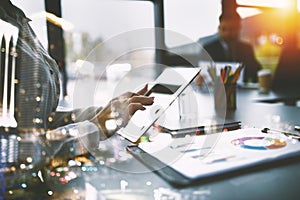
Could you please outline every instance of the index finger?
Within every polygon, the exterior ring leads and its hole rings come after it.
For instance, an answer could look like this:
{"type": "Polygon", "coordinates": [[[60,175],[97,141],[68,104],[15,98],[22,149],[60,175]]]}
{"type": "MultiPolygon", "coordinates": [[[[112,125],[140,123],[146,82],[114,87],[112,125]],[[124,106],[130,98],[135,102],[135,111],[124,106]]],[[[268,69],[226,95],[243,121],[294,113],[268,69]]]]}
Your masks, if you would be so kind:
{"type": "Polygon", "coordinates": [[[146,84],[142,89],[137,92],[138,93],[136,94],[143,95],[147,92],[148,88],[148,84],[146,84]]]}

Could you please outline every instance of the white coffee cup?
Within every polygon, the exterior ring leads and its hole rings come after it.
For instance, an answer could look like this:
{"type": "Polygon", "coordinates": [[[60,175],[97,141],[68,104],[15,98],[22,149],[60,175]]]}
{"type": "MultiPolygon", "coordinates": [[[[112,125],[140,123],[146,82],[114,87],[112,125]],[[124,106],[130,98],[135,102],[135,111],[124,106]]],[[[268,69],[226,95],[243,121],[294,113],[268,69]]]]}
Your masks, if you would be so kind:
{"type": "Polygon", "coordinates": [[[272,73],[270,69],[261,69],[263,70],[259,70],[257,74],[258,75],[259,91],[261,93],[268,93],[270,89],[272,78],[272,73]]]}

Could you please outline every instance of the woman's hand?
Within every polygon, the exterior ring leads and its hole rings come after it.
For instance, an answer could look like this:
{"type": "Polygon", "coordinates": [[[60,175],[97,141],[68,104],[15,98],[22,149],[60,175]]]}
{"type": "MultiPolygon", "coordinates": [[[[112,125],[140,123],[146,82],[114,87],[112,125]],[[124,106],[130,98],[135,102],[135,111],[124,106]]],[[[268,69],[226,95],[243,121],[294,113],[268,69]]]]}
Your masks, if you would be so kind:
{"type": "Polygon", "coordinates": [[[111,100],[106,107],[98,113],[96,117],[97,118],[92,121],[95,121],[99,123],[101,129],[106,136],[106,137],[110,137],[115,131],[121,127],[126,125],[133,114],[138,110],[145,110],[147,106],[152,105],[154,101],[154,97],[152,97],[144,96],[148,89],[148,85],[144,85],[146,86],[136,93],[128,92],[117,97],[111,100]],[[116,126],[116,130],[111,130],[107,127],[105,122],[109,120],[114,120],[116,126]]]}

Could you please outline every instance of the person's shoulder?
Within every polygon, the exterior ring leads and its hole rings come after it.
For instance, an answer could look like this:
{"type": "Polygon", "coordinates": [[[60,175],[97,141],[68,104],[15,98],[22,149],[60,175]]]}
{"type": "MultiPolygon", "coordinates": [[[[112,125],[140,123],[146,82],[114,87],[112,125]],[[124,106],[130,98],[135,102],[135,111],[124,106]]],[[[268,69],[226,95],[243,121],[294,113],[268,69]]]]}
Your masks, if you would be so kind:
{"type": "Polygon", "coordinates": [[[14,5],[9,1],[5,1],[5,2],[0,3],[0,19],[1,19],[14,25],[20,26],[25,22],[31,21],[30,19],[26,17],[25,13],[19,8],[14,5]]]}
{"type": "Polygon", "coordinates": [[[210,44],[219,40],[219,38],[218,34],[215,34],[211,35],[208,36],[202,37],[199,39],[198,38],[198,43],[202,45],[203,46],[209,45],[210,44]]]}
{"type": "Polygon", "coordinates": [[[223,47],[222,46],[220,40],[217,38],[215,38],[215,39],[208,42],[204,45],[203,44],[203,48],[209,51],[216,51],[221,50],[219,49],[223,47]]]}
{"type": "Polygon", "coordinates": [[[204,45],[202,46],[215,46],[216,44],[220,44],[220,40],[217,38],[208,42],[204,45]]]}

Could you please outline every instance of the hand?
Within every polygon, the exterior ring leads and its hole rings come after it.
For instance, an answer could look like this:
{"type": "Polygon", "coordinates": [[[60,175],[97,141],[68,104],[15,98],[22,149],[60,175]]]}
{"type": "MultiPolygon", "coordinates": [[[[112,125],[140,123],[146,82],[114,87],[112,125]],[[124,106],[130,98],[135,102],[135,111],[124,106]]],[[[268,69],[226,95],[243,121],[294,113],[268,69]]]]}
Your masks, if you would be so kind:
{"type": "Polygon", "coordinates": [[[100,126],[100,127],[107,137],[111,136],[111,134],[121,127],[126,125],[133,114],[138,110],[144,110],[147,108],[144,106],[152,105],[154,101],[154,97],[150,97],[144,96],[148,89],[148,85],[145,85],[141,90],[136,93],[128,92],[121,95],[111,100],[105,108],[98,113],[96,117],[97,121],[100,126]],[[112,131],[110,131],[106,125],[106,121],[108,120],[114,120],[116,125],[116,129],[112,131]]]}

